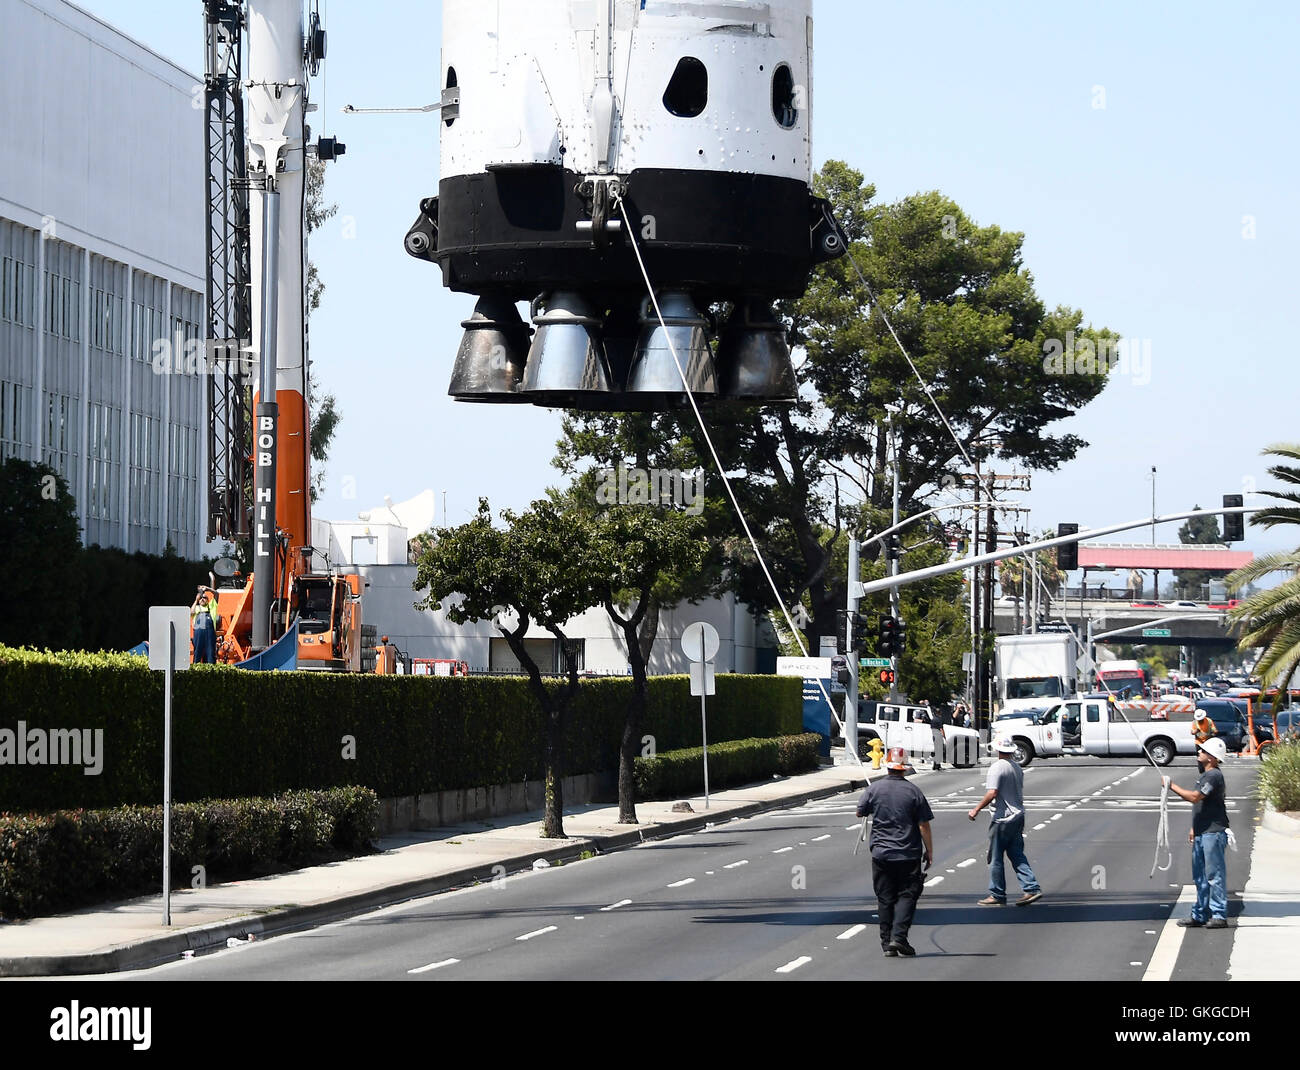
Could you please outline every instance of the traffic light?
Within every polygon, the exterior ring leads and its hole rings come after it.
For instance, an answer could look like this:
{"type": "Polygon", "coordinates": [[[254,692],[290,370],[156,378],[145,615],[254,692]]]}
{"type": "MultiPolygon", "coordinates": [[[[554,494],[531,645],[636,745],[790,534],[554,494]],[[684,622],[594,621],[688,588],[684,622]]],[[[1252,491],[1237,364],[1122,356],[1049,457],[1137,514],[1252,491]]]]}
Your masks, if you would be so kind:
{"type": "Polygon", "coordinates": [[[892,685],[894,682],[894,674],[893,670],[887,669],[881,669],[879,673],[879,680],[882,685],[892,685]]]}
{"type": "Polygon", "coordinates": [[[901,536],[897,534],[887,535],[885,539],[886,557],[890,560],[900,558],[902,549],[901,544],[901,536]]]}
{"type": "Polygon", "coordinates": [[[892,657],[900,652],[897,633],[898,621],[891,616],[882,616],[879,621],[879,626],[877,650],[880,657],[892,657]]]}
{"type": "MultiPolygon", "coordinates": [[[[1244,540],[1244,514],[1238,513],[1224,514],[1223,521],[1223,541],[1227,543],[1244,540]]],[[[1223,495],[1223,504],[1224,508],[1241,507],[1244,503],[1243,496],[1238,494],[1223,495]]]]}
{"type": "MultiPolygon", "coordinates": [[[[1062,571],[1070,571],[1078,568],[1078,541],[1056,547],[1057,561],[1057,568],[1062,571]]],[[[1063,523],[1058,525],[1057,537],[1076,534],[1079,530],[1078,524],[1063,523]]]]}
{"type": "Polygon", "coordinates": [[[906,621],[901,617],[896,620],[895,638],[894,641],[896,653],[900,656],[905,653],[906,639],[906,621]]]}

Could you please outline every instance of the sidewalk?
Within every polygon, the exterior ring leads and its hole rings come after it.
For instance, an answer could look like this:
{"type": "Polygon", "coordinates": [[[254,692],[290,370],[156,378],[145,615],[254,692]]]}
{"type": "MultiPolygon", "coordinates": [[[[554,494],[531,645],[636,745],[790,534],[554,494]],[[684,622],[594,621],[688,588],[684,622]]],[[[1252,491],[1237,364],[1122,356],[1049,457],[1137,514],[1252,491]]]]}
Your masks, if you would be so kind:
{"type": "MultiPolygon", "coordinates": [[[[0,925],[0,977],[49,976],[103,973],[147,966],[243,940],[308,928],[419,897],[468,885],[531,866],[539,858],[554,864],[703,828],[710,824],[862,788],[869,772],[853,766],[835,764],[808,774],[712,793],[708,811],[701,796],[690,800],[695,813],[673,813],[671,801],[639,803],[637,826],[617,825],[617,806],[590,805],[565,811],[565,841],[540,839],[541,812],[388,837],[379,841],[380,853],[254,880],[232,882],[200,890],[176,890],[171,896],[172,927],[163,927],[161,894],[102,905],[62,915],[0,925]]],[[[1231,981],[1300,979],[1300,819],[1269,812],[1257,830],[1228,968],[1231,981]]]]}
{"type": "Polygon", "coordinates": [[[229,939],[243,940],[308,928],[396,903],[479,882],[533,865],[540,858],[554,864],[699,829],[709,824],[858,789],[866,783],[867,772],[854,766],[834,765],[807,774],[711,793],[708,811],[702,796],[689,800],[695,813],[673,813],[673,800],[637,804],[638,826],[619,825],[617,805],[592,805],[565,810],[566,840],[541,840],[541,811],[380,839],[380,853],[252,880],[230,882],[199,890],[174,890],[171,897],[172,926],[162,926],[162,894],[91,907],[66,914],[0,925],[0,977],[93,974],[149,966],[225,945],[229,939]]]}

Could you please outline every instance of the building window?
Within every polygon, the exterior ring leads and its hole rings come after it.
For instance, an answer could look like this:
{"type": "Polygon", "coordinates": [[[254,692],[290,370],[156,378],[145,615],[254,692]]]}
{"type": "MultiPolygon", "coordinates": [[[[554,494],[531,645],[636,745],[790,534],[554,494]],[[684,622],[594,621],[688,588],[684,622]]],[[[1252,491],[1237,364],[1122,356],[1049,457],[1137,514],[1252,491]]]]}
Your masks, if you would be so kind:
{"type": "Polygon", "coordinates": [[[47,397],[47,420],[44,447],[44,461],[66,478],[71,479],[69,471],[69,453],[76,436],[76,409],[70,396],[50,393],[47,397]]]}
{"type": "Polygon", "coordinates": [[[666,109],[675,116],[690,118],[700,115],[706,107],[708,96],[708,79],[707,70],[702,62],[696,58],[687,56],[680,59],[663,95],[663,102],[666,109]]]}
{"type": "Polygon", "coordinates": [[[0,460],[16,457],[23,458],[27,444],[24,433],[25,390],[20,384],[0,381],[0,460]]]}
{"type": "Polygon", "coordinates": [[[34,326],[35,268],[13,257],[5,257],[0,264],[0,317],[18,325],[30,327],[34,326]]]}

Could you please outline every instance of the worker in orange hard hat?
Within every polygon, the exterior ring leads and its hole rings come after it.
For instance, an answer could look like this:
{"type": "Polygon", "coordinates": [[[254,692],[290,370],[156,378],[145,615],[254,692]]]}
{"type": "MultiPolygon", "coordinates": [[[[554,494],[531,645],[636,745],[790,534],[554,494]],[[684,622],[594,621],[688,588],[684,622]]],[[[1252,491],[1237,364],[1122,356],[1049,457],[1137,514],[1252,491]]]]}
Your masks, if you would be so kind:
{"type": "Polygon", "coordinates": [[[872,819],[869,844],[872,857],[873,885],[877,897],[882,951],[886,957],[912,956],[916,953],[907,938],[924,882],[924,871],[932,864],[933,852],[930,824],[934,815],[924,793],[904,777],[909,764],[906,750],[894,746],[887,754],[887,777],[870,782],[857,804],[856,814],[865,820],[869,815],[872,819]]]}

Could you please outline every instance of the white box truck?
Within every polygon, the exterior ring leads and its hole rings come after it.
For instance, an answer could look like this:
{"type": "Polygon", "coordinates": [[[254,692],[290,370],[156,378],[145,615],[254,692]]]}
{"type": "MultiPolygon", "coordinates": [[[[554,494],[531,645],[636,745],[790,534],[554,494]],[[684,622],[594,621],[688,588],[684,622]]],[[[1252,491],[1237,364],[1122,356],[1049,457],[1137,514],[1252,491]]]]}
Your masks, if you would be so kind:
{"type": "Polygon", "coordinates": [[[1052,632],[1035,634],[1003,636],[995,638],[995,670],[998,700],[996,713],[1003,714],[1019,709],[1044,708],[1076,692],[1078,647],[1073,633],[1052,632]]]}

